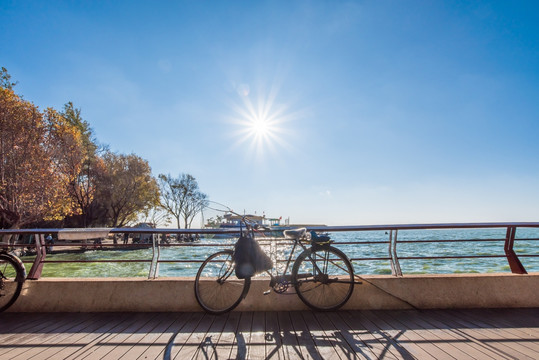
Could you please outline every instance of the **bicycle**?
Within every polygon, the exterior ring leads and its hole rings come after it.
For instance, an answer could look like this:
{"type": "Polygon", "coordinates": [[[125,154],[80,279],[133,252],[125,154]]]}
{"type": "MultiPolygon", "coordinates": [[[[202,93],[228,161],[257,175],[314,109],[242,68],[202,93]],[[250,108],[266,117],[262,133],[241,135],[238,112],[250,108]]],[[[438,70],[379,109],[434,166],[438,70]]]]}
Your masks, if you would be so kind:
{"type": "Polygon", "coordinates": [[[23,284],[26,278],[26,270],[21,260],[16,256],[11,254],[4,250],[0,250],[0,312],[7,310],[17,299],[21,292],[23,284]]]}
{"type": "MultiPolygon", "coordinates": [[[[284,294],[292,285],[299,298],[311,309],[319,311],[328,311],[338,309],[348,301],[353,291],[355,282],[352,264],[346,255],[340,250],[332,246],[329,236],[319,236],[313,231],[310,235],[305,228],[284,231],[285,239],[293,241],[292,249],[285,263],[284,269],[280,275],[277,267],[265,271],[270,277],[270,289],[279,294],[284,294]],[[289,274],[290,268],[296,249],[303,250],[294,261],[289,274]]],[[[240,279],[235,274],[236,266],[233,250],[226,249],[212,254],[203,262],[198,271],[195,280],[195,297],[200,306],[206,311],[213,314],[222,314],[230,311],[237,307],[246,296],[250,288],[251,277],[240,279]]],[[[241,221],[245,226],[247,235],[254,237],[256,226],[251,223],[245,215],[241,221]]],[[[265,295],[272,291],[268,290],[265,295]]]]}

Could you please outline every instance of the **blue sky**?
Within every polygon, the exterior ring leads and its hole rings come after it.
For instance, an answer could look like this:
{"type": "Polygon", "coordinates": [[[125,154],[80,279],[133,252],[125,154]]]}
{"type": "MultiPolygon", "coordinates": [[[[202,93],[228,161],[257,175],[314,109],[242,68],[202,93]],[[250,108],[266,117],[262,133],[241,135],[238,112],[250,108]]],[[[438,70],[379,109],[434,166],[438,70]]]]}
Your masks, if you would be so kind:
{"type": "Polygon", "coordinates": [[[78,1],[5,1],[0,1],[0,62],[18,82],[16,91],[43,109],[50,106],[58,109],[71,100],[96,132],[97,139],[119,153],[134,153],[149,161],[154,173],[193,174],[208,197],[238,210],[288,218],[295,223],[323,223],[331,225],[489,221],[538,221],[539,207],[539,7],[536,2],[386,1],[78,1]]]}

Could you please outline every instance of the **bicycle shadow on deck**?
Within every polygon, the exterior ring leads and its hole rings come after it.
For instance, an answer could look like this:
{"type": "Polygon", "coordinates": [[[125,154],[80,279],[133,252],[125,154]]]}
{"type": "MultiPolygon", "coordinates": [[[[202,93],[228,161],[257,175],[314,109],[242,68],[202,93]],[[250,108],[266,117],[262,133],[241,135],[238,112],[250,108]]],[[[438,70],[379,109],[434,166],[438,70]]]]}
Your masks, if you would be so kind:
{"type": "MultiPolygon", "coordinates": [[[[349,359],[381,359],[396,356],[405,359],[415,359],[404,347],[399,344],[398,340],[402,333],[400,332],[392,336],[380,329],[372,331],[359,327],[336,326],[332,324],[323,326],[313,321],[313,313],[304,312],[279,314],[279,320],[287,320],[283,323],[279,322],[277,328],[258,331],[251,327],[253,323],[253,313],[235,313],[236,323],[233,331],[229,332],[224,331],[220,334],[212,333],[211,335],[205,334],[203,342],[178,345],[183,348],[188,347],[197,347],[192,354],[192,358],[209,360],[230,359],[243,360],[253,358],[276,359],[302,359],[306,358],[323,359],[329,356],[334,356],[349,359]],[[229,342],[223,342],[223,334],[229,336],[229,342]]],[[[177,334],[176,332],[170,339],[166,347],[163,358],[167,360],[181,357],[181,353],[172,351],[177,334]]],[[[276,314],[266,313],[266,317],[276,316],[276,314]]],[[[332,316],[327,313],[321,316],[332,316]]]]}

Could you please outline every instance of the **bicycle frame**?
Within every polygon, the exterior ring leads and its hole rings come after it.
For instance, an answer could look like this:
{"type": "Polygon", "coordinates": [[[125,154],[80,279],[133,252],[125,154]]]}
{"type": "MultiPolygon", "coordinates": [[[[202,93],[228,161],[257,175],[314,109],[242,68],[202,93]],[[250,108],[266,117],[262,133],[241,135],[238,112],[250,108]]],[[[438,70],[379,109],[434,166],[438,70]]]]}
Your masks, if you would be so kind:
{"type": "MultiPolygon", "coordinates": [[[[280,293],[284,292],[279,291],[275,290],[275,286],[279,284],[282,286],[295,285],[292,281],[292,275],[288,273],[291,269],[291,264],[297,260],[298,256],[294,256],[296,249],[300,250],[300,254],[304,251],[306,251],[315,247],[322,247],[325,245],[317,245],[311,244],[310,246],[306,246],[301,238],[295,238],[290,253],[287,258],[284,270],[280,274],[277,264],[272,269],[265,271],[270,277],[270,287],[274,288],[274,290],[280,293]],[[275,275],[272,274],[272,271],[275,271],[275,275]]],[[[322,273],[322,271],[319,267],[316,261],[315,262],[311,257],[310,261],[312,262],[313,266],[317,273],[322,273]]],[[[298,274],[298,278],[307,277],[312,276],[309,274],[298,274]]],[[[329,259],[324,259],[324,264],[328,263],[329,259]]]]}

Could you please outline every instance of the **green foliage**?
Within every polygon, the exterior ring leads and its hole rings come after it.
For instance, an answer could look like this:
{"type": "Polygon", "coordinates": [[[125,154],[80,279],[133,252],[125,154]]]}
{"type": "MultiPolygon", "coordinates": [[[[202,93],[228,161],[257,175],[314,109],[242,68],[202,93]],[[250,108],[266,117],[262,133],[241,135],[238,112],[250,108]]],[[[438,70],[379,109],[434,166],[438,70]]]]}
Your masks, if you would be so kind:
{"type": "Polygon", "coordinates": [[[70,122],[74,127],[78,128],[82,135],[83,144],[88,153],[88,157],[92,153],[94,153],[98,147],[94,138],[92,130],[88,122],[83,119],[81,115],[81,108],[75,108],[72,102],[69,102],[64,105],[64,110],[62,114],[66,120],[70,122]]]}
{"type": "Polygon", "coordinates": [[[11,75],[10,75],[5,67],[2,67],[0,71],[0,87],[11,90],[13,90],[13,87],[16,86],[17,82],[11,82],[11,75]]]}

